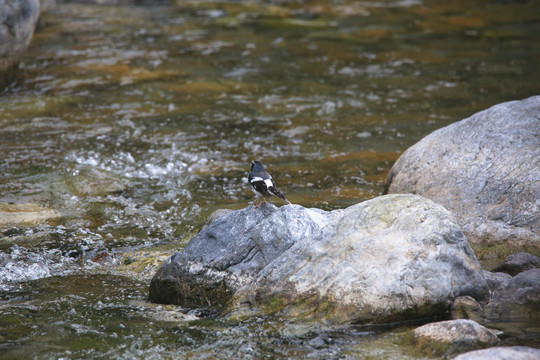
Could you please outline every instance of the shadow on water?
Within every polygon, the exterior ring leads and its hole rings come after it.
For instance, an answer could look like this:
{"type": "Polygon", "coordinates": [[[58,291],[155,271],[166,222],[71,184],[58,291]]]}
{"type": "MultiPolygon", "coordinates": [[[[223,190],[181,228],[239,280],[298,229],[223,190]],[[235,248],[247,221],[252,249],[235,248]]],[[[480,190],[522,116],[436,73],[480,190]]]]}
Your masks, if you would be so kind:
{"type": "MultiPolygon", "coordinates": [[[[427,133],[500,102],[537,95],[540,51],[540,16],[533,2],[345,1],[336,2],[238,2],[160,1],[149,7],[149,1],[112,1],[113,5],[93,5],[86,1],[58,1],[43,11],[31,46],[20,66],[18,81],[0,95],[0,348],[1,358],[292,358],[423,358],[400,341],[410,326],[366,330],[355,326],[332,330],[282,322],[279,318],[261,317],[241,321],[228,318],[204,319],[176,307],[147,303],[148,281],[159,264],[175,251],[181,249],[216,208],[241,209],[254,200],[246,179],[250,160],[261,159],[292,203],[329,210],[342,208],[382,194],[387,173],[401,153],[427,133]]],[[[539,329],[531,324],[492,324],[506,330],[505,344],[533,344],[539,329]]]]}

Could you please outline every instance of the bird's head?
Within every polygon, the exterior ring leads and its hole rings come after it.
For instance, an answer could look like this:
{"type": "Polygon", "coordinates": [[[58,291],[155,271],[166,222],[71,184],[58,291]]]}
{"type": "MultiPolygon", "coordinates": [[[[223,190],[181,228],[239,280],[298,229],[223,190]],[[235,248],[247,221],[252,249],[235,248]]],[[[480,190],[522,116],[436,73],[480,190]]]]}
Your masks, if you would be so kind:
{"type": "Polygon", "coordinates": [[[251,161],[251,171],[255,170],[258,171],[263,171],[264,169],[263,165],[258,161],[251,161]]]}

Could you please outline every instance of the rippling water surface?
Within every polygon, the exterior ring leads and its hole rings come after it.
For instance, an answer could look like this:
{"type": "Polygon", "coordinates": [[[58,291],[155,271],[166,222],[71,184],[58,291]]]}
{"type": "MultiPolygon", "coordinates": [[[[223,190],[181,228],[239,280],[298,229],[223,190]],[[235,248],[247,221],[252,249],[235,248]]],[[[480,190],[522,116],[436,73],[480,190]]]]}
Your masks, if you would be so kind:
{"type": "MultiPolygon", "coordinates": [[[[259,318],[247,321],[199,319],[196,313],[183,313],[177,308],[146,302],[148,282],[158,264],[174,251],[181,248],[211,212],[219,208],[241,209],[254,200],[245,180],[250,160],[261,159],[292,203],[329,210],[344,207],[383,194],[386,173],[401,153],[427,133],[495,104],[538,94],[540,74],[540,15],[537,2],[449,1],[335,1],[281,2],[161,1],[159,6],[142,5],[125,0],[111,6],[60,2],[44,10],[31,46],[20,68],[18,81],[0,96],[0,351],[7,358],[157,358],[192,357],[285,358],[421,358],[401,342],[404,330],[326,329],[281,323],[279,319],[259,318]]],[[[512,330],[507,344],[535,344],[533,334],[512,330]]]]}

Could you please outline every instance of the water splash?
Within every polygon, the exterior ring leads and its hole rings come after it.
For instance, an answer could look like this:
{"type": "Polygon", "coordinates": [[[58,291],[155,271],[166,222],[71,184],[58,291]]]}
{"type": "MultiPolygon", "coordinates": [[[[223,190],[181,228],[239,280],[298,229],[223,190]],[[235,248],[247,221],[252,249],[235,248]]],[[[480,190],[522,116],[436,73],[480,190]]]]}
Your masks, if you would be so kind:
{"type": "Polygon", "coordinates": [[[7,252],[0,252],[0,290],[7,291],[16,287],[19,283],[48,277],[58,275],[66,275],[68,269],[74,270],[73,267],[74,260],[68,257],[64,257],[60,250],[55,249],[51,250],[45,250],[38,252],[21,247],[17,245],[12,245],[7,252]]]}

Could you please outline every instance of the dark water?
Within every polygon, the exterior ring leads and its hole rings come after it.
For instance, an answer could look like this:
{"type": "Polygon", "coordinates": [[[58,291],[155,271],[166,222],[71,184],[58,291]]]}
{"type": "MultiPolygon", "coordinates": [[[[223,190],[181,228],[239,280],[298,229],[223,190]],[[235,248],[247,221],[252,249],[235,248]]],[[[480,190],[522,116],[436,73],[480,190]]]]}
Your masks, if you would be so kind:
{"type": "MultiPolygon", "coordinates": [[[[214,209],[222,208],[241,209],[254,200],[245,180],[250,160],[261,159],[291,202],[326,209],[341,208],[382,194],[386,174],[401,152],[428,133],[495,104],[540,94],[540,7],[538,1],[403,1],[220,2],[176,1],[153,7],[128,3],[114,6],[62,3],[44,10],[31,46],[21,66],[18,82],[0,95],[0,358],[9,358],[251,358],[419,358],[423,356],[402,343],[405,328],[367,330],[356,328],[329,330],[317,325],[285,324],[274,318],[205,320],[176,308],[146,302],[148,283],[157,265],[186,242],[214,209]]],[[[539,345],[534,326],[498,324],[509,332],[504,343],[539,345]]]]}

